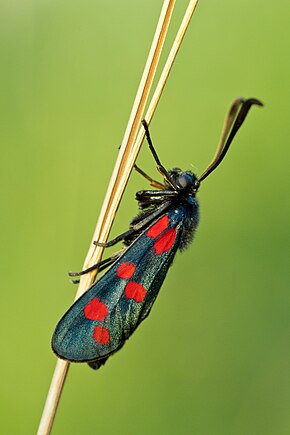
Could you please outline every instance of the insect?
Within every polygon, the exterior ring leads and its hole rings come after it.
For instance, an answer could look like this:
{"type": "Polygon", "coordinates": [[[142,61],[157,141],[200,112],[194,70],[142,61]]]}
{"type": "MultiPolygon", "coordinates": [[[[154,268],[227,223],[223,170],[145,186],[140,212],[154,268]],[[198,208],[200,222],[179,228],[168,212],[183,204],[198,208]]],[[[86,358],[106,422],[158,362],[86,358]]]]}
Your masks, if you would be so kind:
{"type": "Polygon", "coordinates": [[[184,251],[192,240],[199,221],[199,206],[196,196],[200,184],[222,161],[233,139],[243,122],[252,105],[262,106],[261,102],[255,98],[246,99],[238,98],[232,103],[224,125],[219,146],[212,161],[199,178],[190,171],[183,172],[177,168],[167,171],[159,160],[151,139],[147,123],[142,120],[148,144],[159,171],[163,177],[164,183],[155,181],[135,165],[135,169],[149,181],[156,190],[144,190],[137,192],[136,197],[141,212],[131,221],[129,230],[105,244],[94,243],[108,247],[123,240],[125,246],[122,250],[84,271],[71,274],[72,276],[84,274],[95,268],[102,270],[111,266],[98,281],[97,281],[71,306],[58,323],[52,338],[52,348],[58,357],[74,362],[87,362],[95,370],[105,363],[109,356],[119,350],[141,322],[147,317],[156,298],[177,250],[184,251]]]}

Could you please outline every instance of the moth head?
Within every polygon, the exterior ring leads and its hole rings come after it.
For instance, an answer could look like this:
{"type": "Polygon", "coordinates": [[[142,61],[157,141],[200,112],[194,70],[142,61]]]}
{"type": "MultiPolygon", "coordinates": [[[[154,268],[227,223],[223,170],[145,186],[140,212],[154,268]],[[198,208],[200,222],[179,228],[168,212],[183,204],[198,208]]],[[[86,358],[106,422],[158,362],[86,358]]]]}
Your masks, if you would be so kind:
{"type": "Polygon", "coordinates": [[[177,186],[182,190],[192,193],[196,192],[199,186],[199,182],[197,177],[195,174],[188,170],[183,172],[178,168],[173,168],[169,173],[171,177],[174,181],[177,186]]]}

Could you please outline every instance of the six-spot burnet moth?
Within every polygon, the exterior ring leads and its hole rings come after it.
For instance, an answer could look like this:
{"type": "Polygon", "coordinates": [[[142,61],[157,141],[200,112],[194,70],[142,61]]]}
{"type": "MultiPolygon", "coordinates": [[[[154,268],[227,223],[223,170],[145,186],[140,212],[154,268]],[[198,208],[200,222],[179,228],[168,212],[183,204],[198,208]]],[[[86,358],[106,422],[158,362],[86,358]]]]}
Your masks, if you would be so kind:
{"type": "Polygon", "coordinates": [[[190,171],[183,172],[177,168],[167,171],[161,163],[153,146],[146,121],[142,121],[145,131],[147,140],[158,169],[164,180],[164,184],[155,181],[135,165],[135,169],[149,181],[156,190],[145,190],[137,192],[136,197],[141,212],[131,221],[129,230],[103,245],[109,247],[123,240],[125,248],[81,273],[71,273],[71,276],[81,275],[95,268],[102,270],[111,266],[101,278],[97,281],[71,306],[58,323],[52,338],[52,348],[58,357],[74,362],[88,362],[91,367],[96,369],[105,363],[109,356],[121,348],[140,323],[147,317],[156,298],[177,250],[185,250],[192,240],[199,221],[199,206],[196,196],[200,184],[222,161],[233,139],[252,105],[263,106],[259,100],[253,98],[245,100],[240,98],[234,101],[227,116],[219,146],[213,160],[199,178],[190,171]]]}

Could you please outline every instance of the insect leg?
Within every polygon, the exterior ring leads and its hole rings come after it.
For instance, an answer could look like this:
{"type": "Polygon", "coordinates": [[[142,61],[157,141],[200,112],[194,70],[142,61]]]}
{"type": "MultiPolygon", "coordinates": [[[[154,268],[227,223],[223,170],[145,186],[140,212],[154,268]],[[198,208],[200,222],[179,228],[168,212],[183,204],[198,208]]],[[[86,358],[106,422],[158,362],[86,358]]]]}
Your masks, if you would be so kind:
{"type": "MultiPolygon", "coordinates": [[[[106,242],[102,242],[96,241],[93,242],[96,246],[105,247],[105,248],[113,246],[119,242],[131,236],[134,236],[135,233],[141,229],[143,229],[141,228],[147,224],[145,223],[143,224],[137,226],[139,227],[137,227],[134,225],[128,230],[111,240],[106,242]]],[[[155,214],[154,214],[151,220],[154,218],[155,214]]],[[[152,212],[151,212],[149,216],[153,215],[152,214],[152,212]]],[[[143,221],[144,220],[140,221],[143,222],[143,221]]]]}
{"type": "Polygon", "coordinates": [[[179,190],[178,187],[171,178],[169,174],[162,164],[161,163],[154,147],[151,139],[149,130],[147,122],[143,119],[142,124],[144,128],[146,137],[150,150],[157,165],[157,169],[172,188],[177,191],[179,190]]]}
{"type": "Polygon", "coordinates": [[[148,175],[140,168],[135,164],[134,167],[134,169],[150,182],[150,185],[159,189],[163,189],[165,188],[164,184],[160,183],[157,181],[153,179],[148,175]]]}
{"type": "Polygon", "coordinates": [[[84,270],[80,272],[70,272],[67,274],[71,277],[77,276],[81,276],[90,272],[98,268],[99,272],[110,266],[112,264],[122,255],[127,248],[124,248],[119,251],[113,254],[109,257],[84,270]]]}
{"type": "Polygon", "coordinates": [[[115,238],[109,241],[105,242],[94,241],[93,243],[97,246],[106,247],[110,247],[116,244],[121,241],[126,237],[132,235],[132,233],[135,231],[131,229],[129,229],[115,238]]]}
{"type": "MultiPolygon", "coordinates": [[[[134,236],[135,233],[139,231],[149,223],[154,220],[166,210],[170,205],[170,203],[162,201],[164,202],[158,206],[154,212],[150,211],[147,219],[147,215],[143,220],[141,215],[141,221],[138,221],[138,224],[133,224],[130,229],[111,240],[107,242],[102,242],[94,241],[93,243],[97,246],[106,247],[110,247],[130,236],[134,236]]],[[[159,194],[159,196],[162,196],[163,191],[152,191],[159,194]]],[[[173,191],[168,191],[168,194],[172,195],[173,191]]],[[[152,192],[151,190],[147,192],[152,192]]]]}
{"type": "Polygon", "coordinates": [[[136,198],[137,200],[141,199],[154,198],[162,198],[162,199],[170,197],[176,197],[178,194],[178,192],[170,190],[161,190],[163,191],[157,190],[143,190],[136,193],[136,198]]]}
{"type": "MultiPolygon", "coordinates": [[[[104,243],[94,241],[95,246],[104,246],[106,247],[111,246],[124,239],[133,236],[137,233],[166,211],[166,209],[170,207],[170,202],[164,203],[160,206],[153,212],[151,212],[142,219],[135,223],[134,224],[131,229],[121,234],[114,239],[108,242],[104,243]]],[[[125,247],[111,256],[106,259],[102,260],[94,265],[83,271],[79,272],[69,272],[69,277],[79,276],[83,275],[97,269],[101,272],[103,270],[112,264],[123,254],[127,247],[125,247]]],[[[76,283],[78,281],[73,281],[76,283]]]]}
{"type": "MultiPolygon", "coordinates": [[[[166,202],[162,201],[164,202],[158,206],[154,212],[150,211],[148,215],[142,216],[136,220],[136,222],[131,223],[131,228],[110,241],[102,243],[103,242],[94,241],[93,243],[97,246],[105,247],[109,247],[114,245],[120,241],[129,238],[133,236],[145,227],[152,221],[164,213],[170,206],[170,202],[166,202]]],[[[160,196],[162,194],[158,191],[160,196]]],[[[169,192],[172,194],[172,191],[169,192]]]]}
{"type": "Polygon", "coordinates": [[[161,215],[165,213],[168,208],[170,208],[171,203],[169,201],[165,202],[164,202],[156,207],[155,211],[149,211],[148,214],[137,216],[131,223],[132,228],[136,233],[144,228],[145,228],[153,221],[161,215]]]}

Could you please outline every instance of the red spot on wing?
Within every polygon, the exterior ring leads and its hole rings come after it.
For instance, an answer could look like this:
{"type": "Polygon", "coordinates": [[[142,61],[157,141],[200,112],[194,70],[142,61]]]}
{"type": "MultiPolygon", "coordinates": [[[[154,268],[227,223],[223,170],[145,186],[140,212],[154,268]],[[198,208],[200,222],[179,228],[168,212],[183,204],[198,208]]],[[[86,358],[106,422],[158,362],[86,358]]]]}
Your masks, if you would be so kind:
{"type": "Polygon", "coordinates": [[[103,321],[107,314],[108,314],[108,310],[105,304],[106,303],[100,302],[98,298],[93,298],[84,308],[84,313],[85,317],[89,320],[93,320],[103,321]]]}
{"type": "Polygon", "coordinates": [[[174,244],[176,237],[176,230],[175,228],[171,228],[165,232],[155,241],[154,246],[154,247],[156,254],[161,254],[170,250],[174,244]]]}
{"type": "Polygon", "coordinates": [[[126,285],[125,290],[125,292],[124,290],[125,296],[129,299],[133,299],[137,302],[142,302],[144,299],[146,295],[146,290],[141,284],[131,281],[126,285]]]}
{"type": "Polygon", "coordinates": [[[164,215],[161,219],[154,224],[147,232],[146,234],[148,237],[155,238],[163,231],[167,228],[168,228],[169,223],[169,219],[167,215],[164,215]]]}
{"type": "Polygon", "coordinates": [[[131,278],[134,273],[136,268],[134,264],[129,262],[124,262],[118,267],[116,273],[118,277],[127,279],[131,278]]]}
{"type": "Polygon", "coordinates": [[[104,345],[108,344],[110,339],[110,335],[108,330],[107,328],[103,328],[99,325],[97,325],[94,330],[94,337],[95,339],[99,344],[104,345]]]}

